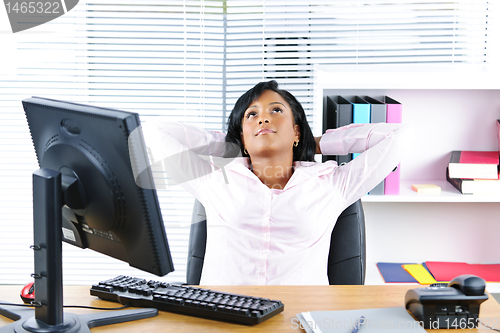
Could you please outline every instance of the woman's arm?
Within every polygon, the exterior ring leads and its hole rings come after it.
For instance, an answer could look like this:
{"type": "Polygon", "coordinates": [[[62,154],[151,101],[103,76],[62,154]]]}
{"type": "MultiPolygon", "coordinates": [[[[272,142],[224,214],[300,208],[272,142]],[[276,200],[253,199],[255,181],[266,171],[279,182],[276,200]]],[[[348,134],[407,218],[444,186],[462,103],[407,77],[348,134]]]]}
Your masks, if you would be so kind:
{"type": "Polygon", "coordinates": [[[209,145],[218,142],[224,142],[226,134],[216,131],[208,131],[199,127],[187,124],[183,124],[172,121],[161,120],[159,121],[150,121],[143,125],[143,130],[146,136],[151,134],[155,136],[157,140],[168,140],[168,138],[172,138],[182,146],[188,149],[209,145]]]}
{"type": "Polygon", "coordinates": [[[400,162],[403,156],[409,149],[414,136],[413,128],[405,124],[397,124],[378,123],[374,124],[353,124],[336,129],[327,131],[320,140],[320,147],[323,155],[345,155],[349,153],[362,153],[345,165],[337,168],[334,177],[334,183],[342,195],[350,204],[367,193],[384,179],[400,162]]]}
{"type": "Polygon", "coordinates": [[[209,178],[212,173],[220,167],[214,163],[214,156],[219,156],[224,151],[225,143],[225,134],[218,132],[212,132],[193,126],[170,121],[156,121],[154,122],[148,122],[142,126],[147,148],[150,155],[152,165],[155,165],[163,170],[169,185],[182,185],[185,189],[198,198],[197,191],[201,184],[209,178]]]}

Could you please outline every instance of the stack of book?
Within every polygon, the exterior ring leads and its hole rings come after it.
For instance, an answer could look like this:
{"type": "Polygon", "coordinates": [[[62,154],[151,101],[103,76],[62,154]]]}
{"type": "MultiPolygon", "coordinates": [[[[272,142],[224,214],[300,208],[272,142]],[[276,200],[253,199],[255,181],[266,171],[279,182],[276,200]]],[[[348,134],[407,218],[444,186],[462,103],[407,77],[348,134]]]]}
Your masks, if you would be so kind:
{"type": "Polygon", "coordinates": [[[447,181],[463,194],[500,194],[499,165],[499,151],[451,151],[450,159],[446,173],[447,181]]]}

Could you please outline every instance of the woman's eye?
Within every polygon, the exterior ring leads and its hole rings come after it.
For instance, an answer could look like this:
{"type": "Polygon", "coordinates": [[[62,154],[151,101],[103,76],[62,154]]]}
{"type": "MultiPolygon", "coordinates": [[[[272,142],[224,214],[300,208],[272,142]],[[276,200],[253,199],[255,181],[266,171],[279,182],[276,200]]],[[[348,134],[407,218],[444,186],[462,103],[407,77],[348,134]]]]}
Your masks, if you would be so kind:
{"type": "Polygon", "coordinates": [[[282,113],[284,111],[280,108],[278,107],[274,107],[276,108],[273,108],[271,112],[273,113],[274,112],[278,112],[282,113]]]}
{"type": "Polygon", "coordinates": [[[248,112],[246,116],[247,119],[251,117],[256,115],[257,113],[253,111],[249,112],[248,112]]]}

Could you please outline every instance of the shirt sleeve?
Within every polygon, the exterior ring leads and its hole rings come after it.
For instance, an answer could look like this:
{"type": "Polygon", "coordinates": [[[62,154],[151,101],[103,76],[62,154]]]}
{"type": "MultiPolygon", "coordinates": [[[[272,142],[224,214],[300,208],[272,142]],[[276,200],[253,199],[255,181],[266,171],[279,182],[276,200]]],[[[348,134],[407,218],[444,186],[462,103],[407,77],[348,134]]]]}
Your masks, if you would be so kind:
{"type": "Polygon", "coordinates": [[[202,183],[209,179],[211,174],[221,166],[221,160],[229,153],[234,153],[236,148],[230,143],[225,143],[225,134],[214,131],[209,131],[190,125],[169,121],[146,122],[142,127],[147,149],[151,160],[151,164],[158,175],[158,170],[163,171],[160,177],[155,177],[155,184],[162,184],[158,180],[163,177],[169,185],[180,185],[193,195],[198,198],[198,191],[202,183]]]}
{"type": "Polygon", "coordinates": [[[405,152],[409,150],[414,137],[413,128],[406,124],[384,123],[376,123],[372,124],[353,124],[335,129],[327,130],[320,140],[320,147],[323,155],[344,155],[350,153],[362,153],[350,162],[335,169],[333,176],[333,181],[339,192],[346,202],[346,206],[351,204],[367,193],[384,179],[400,162],[405,152]]]}

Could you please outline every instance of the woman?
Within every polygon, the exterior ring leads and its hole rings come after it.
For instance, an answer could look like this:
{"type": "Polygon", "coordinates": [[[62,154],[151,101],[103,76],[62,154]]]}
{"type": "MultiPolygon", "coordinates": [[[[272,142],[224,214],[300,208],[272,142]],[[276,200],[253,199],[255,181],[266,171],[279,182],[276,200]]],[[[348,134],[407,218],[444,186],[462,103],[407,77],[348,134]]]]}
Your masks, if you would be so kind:
{"type": "Polygon", "coordinates": [[[156,133],[154,137],[149,139],[155,160],[164,159],[167,173],[198,199],[205,206],[207,217],[207,245],[201,281],[204,285],[227,284],[328,284],[327,263],[331,235],[336,219],[344,209],[369,191],[388,175],[399,162],[411,139],[412,131],[403,124],[355,124],[328,131],[320,138],[313,137],[300,103],[289,93],[279,89],[275,81],[259,83],[239,98],[230,116],[227,136],[171,122],[157,123],[154,131],[144,131],[149,134],[156,133]],[[313,163],[314,153],[341,155],[352,153],[362,153],[349,163],[339,167],[335,162],[313,163]],[[220,159],[215,155],[217,144],[226,141],[228,146],[237,145],[244,157],[220,159]],[[213,151],[208,158],[198,153],[203,150],[213,151]]]}

